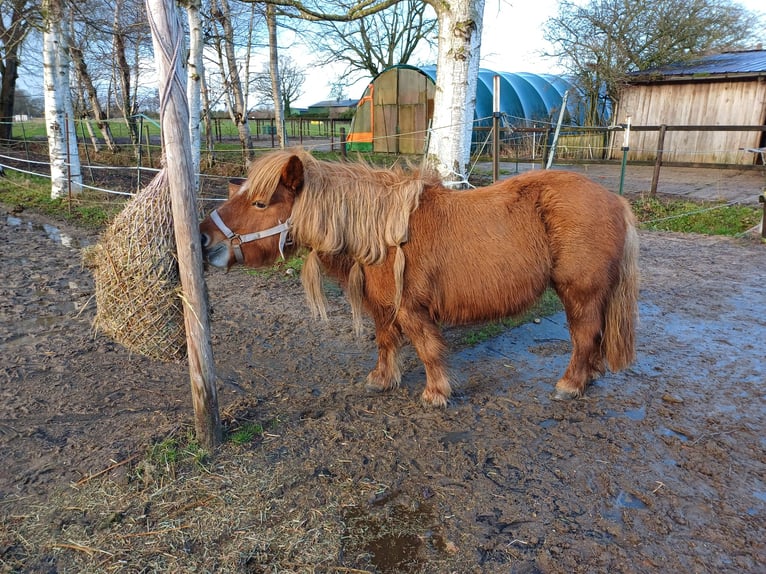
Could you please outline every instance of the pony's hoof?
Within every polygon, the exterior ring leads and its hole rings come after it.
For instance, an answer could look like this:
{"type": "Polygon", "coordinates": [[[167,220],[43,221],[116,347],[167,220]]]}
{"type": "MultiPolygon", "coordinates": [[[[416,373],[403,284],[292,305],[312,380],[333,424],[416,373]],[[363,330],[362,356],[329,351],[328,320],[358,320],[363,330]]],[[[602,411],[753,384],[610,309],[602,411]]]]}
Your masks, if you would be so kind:
{"type": "Polygon", "coordinates": [[[424,406],[430,408],[442,408],[446,409],[448,403],[448,399],[444,395],[438,394],[432,394],[426,395],[426,393],[422,393],[420,402],[424,406]]]}
{"type": "Polygon", "coordinates": [[[550,395],[551,400],[563,402],[564,401],[568,401],[576,399],[580,397],[581,393],[577,391],[572,391],[560,389],[556,388],[550,395]]]}

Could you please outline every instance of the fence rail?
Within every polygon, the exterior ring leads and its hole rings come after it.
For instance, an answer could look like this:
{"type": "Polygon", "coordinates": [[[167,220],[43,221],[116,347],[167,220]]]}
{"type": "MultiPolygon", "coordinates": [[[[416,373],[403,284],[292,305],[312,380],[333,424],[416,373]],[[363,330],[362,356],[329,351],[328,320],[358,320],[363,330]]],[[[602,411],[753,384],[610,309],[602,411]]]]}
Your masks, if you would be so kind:
{"type": "MultiPolygon", "coordinates": [[[[693,166],[763,166],[766,149],[766,125],[634,125],[630,126],[632,144],[626,149],[623,143],[626,126],[617,125],[610,127],[584,127],[562,126],[556,149],[556,155],[558,160],[621,160],[623,153],[627,153],[627,161],[661,165],[693,166]]],[[[500,127],[500,156],[506,158],[517,158],[524,160],[546,159],[551,146],[554,130],[552,124],[536,127],[500,127]]],[[[489,134],[491,127],[475,128],[478,133],[489,134]]]]}

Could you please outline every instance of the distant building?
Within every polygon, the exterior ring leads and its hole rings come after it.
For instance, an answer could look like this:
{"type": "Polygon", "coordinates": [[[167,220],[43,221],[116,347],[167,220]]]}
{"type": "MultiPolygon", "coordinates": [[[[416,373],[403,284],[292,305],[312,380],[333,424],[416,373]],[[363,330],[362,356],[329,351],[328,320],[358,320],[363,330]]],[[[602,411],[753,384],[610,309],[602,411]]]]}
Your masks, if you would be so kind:
{"type": "MultiPolygon", "coordinates": [[[[748,51],[728,52],[700,57],[690,61],[646,70],[630,74],[626,85],[622,91],[615,119],[621,123],[629,115],[633,125],[650,126],[766,126],[766,50],[758,49],[748,51]]],[[[663,143],[663,161],[726,164],[750,164],[762,162],[762,155],[744,150],[766,147],[766,133],[761,131],[685,131],[668,130],[663,143]]],[[[658,145],[658,131],[636,131],[631,134],[629,159],[654,161],[658,145]]],[[[614,155],[621,157],[619,149],[621,138],[615,139],[614,155]]]]}
{"type": "Polygon", "coordinates": [[[301,112],[302,115],[325,118],[336,119],[346,116],[356,108],[358,100],[352,99],[329,100],[321,101],[309,106],[306,110],[301,112]]]}

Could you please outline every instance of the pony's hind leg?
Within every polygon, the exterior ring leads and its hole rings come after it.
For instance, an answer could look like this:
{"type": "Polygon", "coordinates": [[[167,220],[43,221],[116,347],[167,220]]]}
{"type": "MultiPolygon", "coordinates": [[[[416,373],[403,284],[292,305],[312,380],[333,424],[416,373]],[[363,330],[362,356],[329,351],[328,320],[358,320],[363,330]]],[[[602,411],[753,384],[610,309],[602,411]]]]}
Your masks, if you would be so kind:
{"type": "Polygon", "coordinates": [[[557,383],[551,398],[555,400],[568,400],[582,396],[592,379],[604,373],[603,351],[601,346],[603,325],[604,307],[599,297],[594,297],[583,304],[583,299],[579,299],[575,302],[564,293],[559,293],[565,308],[573,349],[568,366],[563,376],[557,383]]]}
{"type": "Polygon", "coordinates": [[[444,359],[446,351],[446,345],[439,328],[431,319],[427,311],[423,310],[418,312],[401,307],[398,312],[397,320],[403,332],[411,341],[424,365],[426,373],[426,386],[420,400],[428,406],[445,407],[450,396],[451,389],[444,359]]]}
{"type": "Polygon", "coordinates": [[[368,389],[376,391],[384,391],[393,389],[399,386],[401,379],[401,372],[399,362],[399,351],[403,343],[403,336],[398,326],[389,321],[384,322],[376,320],[376,340],[378,348],[378,359],[376,367],[368,374],[366,385],[368,389]]]}

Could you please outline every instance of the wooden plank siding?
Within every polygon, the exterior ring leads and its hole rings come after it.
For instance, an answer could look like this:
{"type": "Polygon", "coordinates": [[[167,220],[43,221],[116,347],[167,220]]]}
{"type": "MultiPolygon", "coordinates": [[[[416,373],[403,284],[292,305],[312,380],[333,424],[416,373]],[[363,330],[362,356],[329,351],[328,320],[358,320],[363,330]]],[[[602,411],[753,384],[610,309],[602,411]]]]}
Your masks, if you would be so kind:
{"type": "MultiPolygon", "coordinates": [[[[616,119],[619,124],[629,115],[633,125],[721,126],[728,125],[758,126],[766,124],[766,82],[762,77],[737,80],[694,80],[628,85],[623,90],[616,119]]],[[[665,136],[663,162],[677,162],[752,165],[755,161],[754,154],[743,152],[741,148],[755,148],[763,145],[763,133],[758,131],[668,131],[665,136]]],[[[630,136],[628,160],[653,162],[657,155],[658,131],[633,131],[630,136]]],[[[621,159],[622,138],[616,137],[612,147],[612,158],[621,159]]]]}

